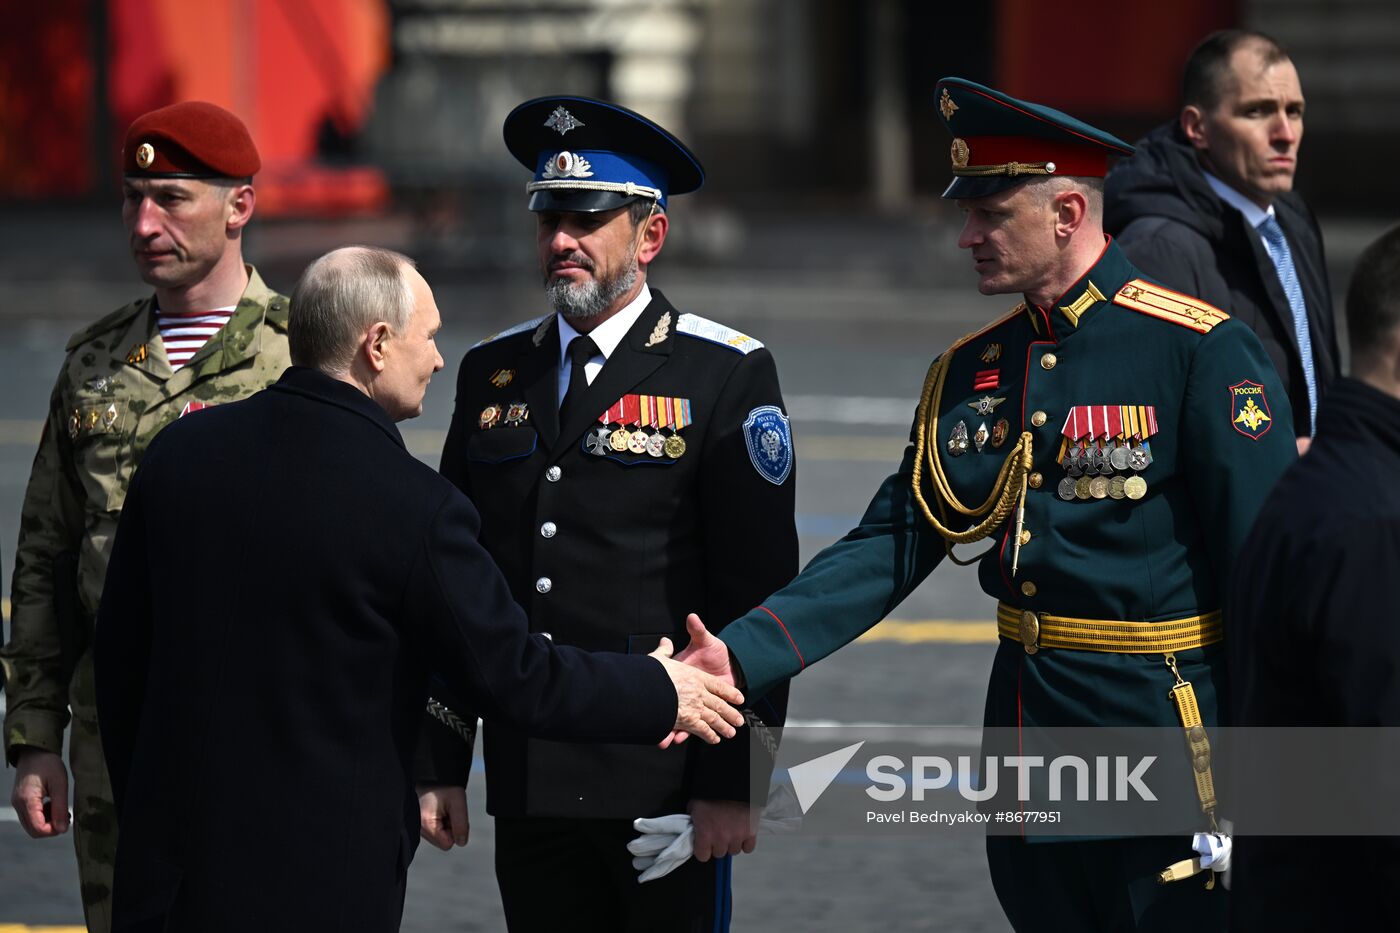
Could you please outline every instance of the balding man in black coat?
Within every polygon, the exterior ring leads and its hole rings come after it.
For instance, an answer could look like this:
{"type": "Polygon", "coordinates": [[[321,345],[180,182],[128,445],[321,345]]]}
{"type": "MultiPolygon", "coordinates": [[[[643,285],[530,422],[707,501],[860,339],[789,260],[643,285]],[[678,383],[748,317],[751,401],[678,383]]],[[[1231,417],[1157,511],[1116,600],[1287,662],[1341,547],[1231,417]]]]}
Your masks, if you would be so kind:
{"type": "Polygon", "coordinates": [[[309,267],[293,297],[289,338],[295,365],[268,391],[176,422],[151,445],[130,489],[118,532],[97,624],[96,654],[99,719],[119,817],[113,930],[216,931],[390,931],[399,928],[406,872],[418,838],[418,812],[409,770],[431,669],[493,717],[552,738],[652,744],[680,727],[712,740],[743,720],[709,690],[740,698],[697,671],[661,658],[588,653],[532,636],[502,577],[476,539],[480,519],[472,505],[453,485],[407,452],[394,422],[419,414],[428,379],[443,366],[432,339],[440,320],[428,286],[403,256],[353,247],[326,256],[309,267]]]}

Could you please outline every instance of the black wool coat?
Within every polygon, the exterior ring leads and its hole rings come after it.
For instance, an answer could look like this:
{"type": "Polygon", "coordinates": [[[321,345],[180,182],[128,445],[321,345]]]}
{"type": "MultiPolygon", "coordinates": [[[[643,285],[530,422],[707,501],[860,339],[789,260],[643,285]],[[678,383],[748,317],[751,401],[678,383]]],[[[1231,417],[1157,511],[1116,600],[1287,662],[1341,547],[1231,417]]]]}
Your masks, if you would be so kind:
{"type": "Polygon", "coordinates": [[[406,870],[417,843],[419,822],[410,765],[424,707],[430,667],[490,715],[523,731],[564,739],[651,743],[665,737],[676,715],[676,696],[662,667],[650,658],[582,652],[531,636],[502,576],[478,542],[478,512],[453,485],[409,454],[389,416],[364,394],[315,370],[293,367],[274,386],[244,401],[200,412],[170,425],[153,443],[133,481],[121,519],[97,623],[95,650],[99,719],[120,822],[113,907],[115,930],[228,931],[389,931],[398,929],[406,870]]]}
{"type": "MultiPolygon", "coordinates": [[[[1400,438],[1400,401],[1360,381],[1342,378],[1319,409],[1318,431],[1310,450],[1280,479],[1242,549],[1227,601],[1233,720],[1239,727],[1347,727],[1382,736],[1400,726],[1400,630],[1391,593],[1400,570],[1400,438]]],[[[1232,864],[1234,929],[1282,931],[1366,929],[1393,912],[1392,897],[1400,881],[1400,837],[1372,835],[1340,837],[1237,836],[1232,864]]],[[[1331,763],[1323,791],[1317,798],[1284,800],[1281,820],[1291,821],[1295,811],[1323,815],[1345,807],[1348,833],[1373,812],[1391,826],[1400,775],[1369,772],[1342,755],[1331,763]],[[1390,787],[1390,796],[1378,797],[1378,785],[1390,787]]],[[[1290,742],[1300,768],[1330,759],[1302,738],[1290,742]]],[[[1396,759],[1392,737],[1388,760],[1396,759]]],[[[1265,809],[1263,820],[1280,815],[1265,809]]]]}
{"type": "MultiPolygon", "coordinates": [[[[1293,409],[1295,437],[1311,434],[1307,393],[1291,309],[1259,234],[1248,226],[1241,212],[1221,201],[1206,181],[1193,150],[1175,122],[1158,127],[1136,144],[1136,155],[1117,164],[1106,179],[1105,228],[1134,265],[1169,288],[1198,297],[1246,323],[1261,340],[1282,381],[1293,409]]],[[[1307,310],[1319,401],[1340,372],[1340,355],[1321,233],[1316,220],[1300,196],[1290,192],[1274,200],[1275,214],[1287,238],[1307,310]]]]}

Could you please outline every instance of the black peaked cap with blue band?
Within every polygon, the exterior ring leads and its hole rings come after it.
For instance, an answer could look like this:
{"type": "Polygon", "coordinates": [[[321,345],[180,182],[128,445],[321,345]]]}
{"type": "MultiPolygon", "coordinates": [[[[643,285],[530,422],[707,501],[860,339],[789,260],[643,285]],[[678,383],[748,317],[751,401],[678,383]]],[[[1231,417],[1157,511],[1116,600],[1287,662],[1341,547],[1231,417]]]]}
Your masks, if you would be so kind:
{"type": "Polygon", "coordinates": [[[953,180],[941,197],[951,199],[976,198],[994,194],[1038,176],[1057,175],[1100,178],[1107,174],[1109,157],[1133,155],[1133,147],[1122,140],[1058,110],[1016,98],[960,77],[941,78],[934,91],[938,110],[953,139],[951,157],[953,180]]]}
{"type": "Polygon", "coordinates": [[[552,96],[530,100],[516,107],[507,117],[502,130],[508,151],[535,175],[527,187],[530,211],[598,212],[617,208],[639,197],[653,200],[664,210],[669,195],[695,191],[704,183],[704,170],[696,156],[672,134],[644,116],[614,103],[578,96],[552,96]]]}

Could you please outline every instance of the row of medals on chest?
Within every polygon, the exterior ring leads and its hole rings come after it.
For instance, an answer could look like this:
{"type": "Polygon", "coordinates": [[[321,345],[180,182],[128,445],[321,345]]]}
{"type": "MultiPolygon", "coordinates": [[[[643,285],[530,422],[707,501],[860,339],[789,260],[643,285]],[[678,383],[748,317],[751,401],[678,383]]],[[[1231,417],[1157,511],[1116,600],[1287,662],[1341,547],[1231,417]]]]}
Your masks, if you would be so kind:
{"type": "Polygon", "coordinates": [[[584,438],[584,450],[596,456],[605,456],[612,452],[626,452],[658,458],[678,459],[686,453],[686,442],[678,433],[692,421],[689,399],[653,395],[627,394],[598,416],[597,423],[584,438]]]}
{"type": "Polygon", "coordinates": [[[1065,501],[1109,498],[1139,500],[1147,494],[1147,482],[1139,473],[1147,469],[1153,461],[1149,443],[1140,437],[1114,438],[1110,448],[1102,440],[1074,442],[1065,441],[1058,461],[1068,474],[1057,485],[1057,495],[1065,501]]]}
{"type": "MultiPolygon", "coordinates": [[[[605,456],[611,451],[620,452],[629,451],[635,454],[644,454],[659,459],[666,457],[677,460],[686,452],[686,442],[680,437],[673,423],[671,433],[665,433],[653,424],[656,430],[649,432],[643,429],[637,420],[635,430],[630,430],[628,425],[618,423],[615,429],[609,429],[611,409],[601,416],[599,425],[590,430],[584,441],[585,450],[597,456],[605,456]]],[[[523,425],[530,417],[528,404],[520,401],[504,406],[496,404],[488,405],[480,414],[478,422],[480,430],[488,430],[500,425],[515,427],[523,425]]]]}
{"type": "MultiPolygon", "coordinates": [[[[1073,441],[1068,437],[1063,438],[1057,461],[1068,473],[1057,485],[1057,496],[1066,501],[1112,498],[1138,500],[1146,496],[1147,486],[1145,479],[1137,474],[1147,469],[1153,459],[1149,442],[1138,433],[1129,438],[1121,434],[1112,439],[1112,446],[1104,446],[1107,438],[1073,441]]],[[[990,436],[993,448],[999,448],[1008,435],[1006,419],[999,419],[993,432],[988,432],[984,421],[971,440],[965,420],[955,423],[947,443],[948,453],[955,458],[967,453],[974,444],[978,453],[982,452],[990,436]]],[[[984,397],[968,404],[978,415],[990,415],[1005,398],[984,397]]]]}

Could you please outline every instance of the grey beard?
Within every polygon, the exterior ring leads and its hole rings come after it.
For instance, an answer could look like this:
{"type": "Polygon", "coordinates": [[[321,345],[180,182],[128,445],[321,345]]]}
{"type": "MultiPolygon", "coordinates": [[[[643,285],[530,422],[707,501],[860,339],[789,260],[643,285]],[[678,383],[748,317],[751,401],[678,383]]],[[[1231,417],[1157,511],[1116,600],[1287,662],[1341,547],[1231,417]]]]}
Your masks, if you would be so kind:
{"type": "Polygon", "coordinates": [[[546,282],[545,289],[547,299],[554,310],[570,320],[586,320],[602,314],[609,306],[633,287],[639,272],[638,264],[634,261],[626,270],[611,280],[604,283],[592,278],[582,285],[571,285],[567,279],[553,279],[546,282]]]}

